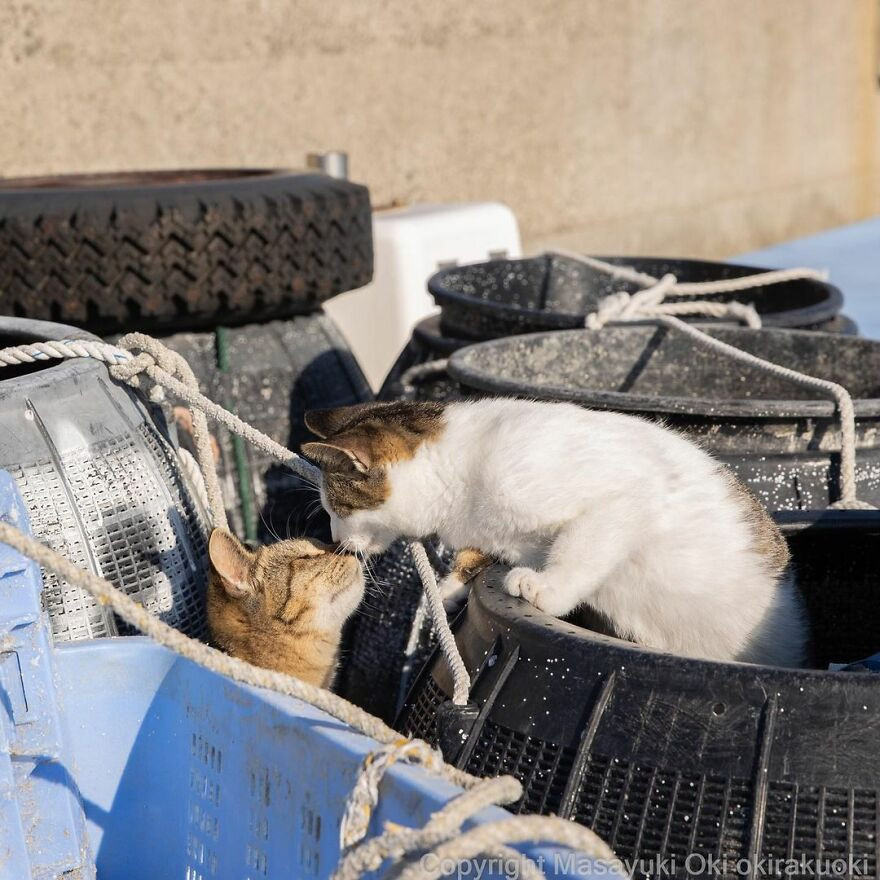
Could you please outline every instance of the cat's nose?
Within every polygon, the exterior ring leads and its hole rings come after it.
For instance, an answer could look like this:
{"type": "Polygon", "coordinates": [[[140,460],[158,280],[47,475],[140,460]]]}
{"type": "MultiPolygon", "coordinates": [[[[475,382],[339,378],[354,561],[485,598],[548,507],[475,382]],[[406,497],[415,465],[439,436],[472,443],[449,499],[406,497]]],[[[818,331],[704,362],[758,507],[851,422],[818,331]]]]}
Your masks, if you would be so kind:
{"type": "Polygon", "coordinates": [[[348,552],[347,547],[337,541],[325,542],[315,540],[312,542],[322,550],[328,553],[339,554],[346,553],[348,552]]]}
{"type": "Polygon", "coordinates": [[[329,545],[330,552],[336,553],[338,555],[356,556],[355,552],[345,544],[339,542],[335,542],[329,545]]]}

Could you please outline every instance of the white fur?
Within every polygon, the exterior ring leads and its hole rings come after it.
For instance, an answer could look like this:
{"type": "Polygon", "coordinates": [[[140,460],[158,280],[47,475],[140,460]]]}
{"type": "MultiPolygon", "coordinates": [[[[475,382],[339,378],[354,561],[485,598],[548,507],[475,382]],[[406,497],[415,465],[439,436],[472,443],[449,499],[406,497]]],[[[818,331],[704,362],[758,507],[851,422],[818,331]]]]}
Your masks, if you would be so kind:
{"type": "Polygon", "coordinates": [[[790,574],[777,581],[757,552],[745,512],[717,464],[705,451],[676,433],[642,419],[614,413],[590,411],[568,404],[489,399],[448,405],[445,414],[446,427],[438,439],[422,443],[413,459],[389,466],[391,497],[378,509],[356,512],[343,520],[331,514],[334,537],[363,552],[380,552],[397,536],[417,538],[435,534],[453,548],[475,547],[514,566],[505,579],[505,589],[551,615],[564,616],[585,602],[606,615],[621,635],[645,646],[689,656],[790,666],[803,663],[807,633],[800,599],[790,574]]]}

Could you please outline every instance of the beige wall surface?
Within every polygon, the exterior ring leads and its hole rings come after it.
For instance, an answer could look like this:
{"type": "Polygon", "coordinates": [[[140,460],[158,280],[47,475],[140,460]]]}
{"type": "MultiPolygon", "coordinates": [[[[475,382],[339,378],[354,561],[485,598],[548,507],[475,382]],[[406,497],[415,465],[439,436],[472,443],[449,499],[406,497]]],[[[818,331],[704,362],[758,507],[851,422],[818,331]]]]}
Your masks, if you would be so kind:
{"type": "Polygon", "coordinates": [[[517,212],[528,247],[552,243],[595,251],[724,255],[837,225],[880,211],[880,117],[877,0],[335,0],[0,0],[0,175],[217,165],[301,165],[305,152],[339,148],[349,151],[352,176],[371,185],[375,203],[452,200],[504,200],[517,212]]]}

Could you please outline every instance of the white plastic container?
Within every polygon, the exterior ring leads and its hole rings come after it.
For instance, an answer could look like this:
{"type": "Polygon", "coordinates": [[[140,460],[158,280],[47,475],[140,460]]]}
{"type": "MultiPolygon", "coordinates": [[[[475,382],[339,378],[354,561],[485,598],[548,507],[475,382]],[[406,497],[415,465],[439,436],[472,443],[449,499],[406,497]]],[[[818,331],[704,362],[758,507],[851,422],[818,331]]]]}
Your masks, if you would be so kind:
{"type": "Polygon", "coordinates": [[[512,211],[502,203],[482,203],[423,205],[377,212],[373,218],[375,265],[374,280],[365,287],[336,297],[324,305],[325,309],[338,325],[351,347],[373,389],[377,390],[416,323],[436,310],[426,287],[427,280],[439,267],[474,262],[502,256],[520,257],[521,247],[518,224],[512,211]]]}

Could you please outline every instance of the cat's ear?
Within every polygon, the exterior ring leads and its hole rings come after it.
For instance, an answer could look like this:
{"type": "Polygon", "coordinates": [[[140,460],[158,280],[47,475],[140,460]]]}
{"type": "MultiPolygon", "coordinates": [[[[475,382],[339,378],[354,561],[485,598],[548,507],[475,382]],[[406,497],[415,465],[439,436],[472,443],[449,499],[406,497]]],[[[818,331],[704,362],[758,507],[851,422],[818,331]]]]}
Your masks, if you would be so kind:
{"type": "Polygon", "coordinates": [[[241,598],[254,592],[248,576],[255,555],[225,529],[213,529],[209,540],[208,551],[210,562],[228,594],[234,598],[241,598]]]}
{"type": "Polygon", "coordinates": [[[304,418],[305,423],[309,430],[321,439],[331,437],[341,432],[355,420],[367,411],[376,408],[376,403],[366,403],[321,410],[313,410],[305,413],[304,418]]]}
{"type": "Polygon", "coordinates": [[[324,472],[352,477],[363,475],[369,470],[371,459],[368,445],[355,436],[347,437],[343,435],[334,439],[334,443],[318,442],[309,442],[302,445],[301,452],[320,467],[324,472]]]}

